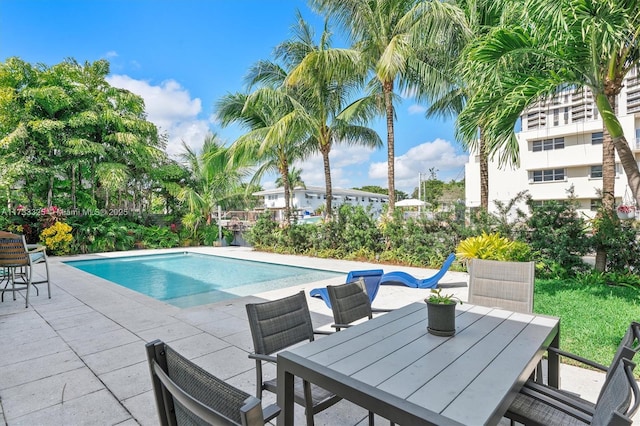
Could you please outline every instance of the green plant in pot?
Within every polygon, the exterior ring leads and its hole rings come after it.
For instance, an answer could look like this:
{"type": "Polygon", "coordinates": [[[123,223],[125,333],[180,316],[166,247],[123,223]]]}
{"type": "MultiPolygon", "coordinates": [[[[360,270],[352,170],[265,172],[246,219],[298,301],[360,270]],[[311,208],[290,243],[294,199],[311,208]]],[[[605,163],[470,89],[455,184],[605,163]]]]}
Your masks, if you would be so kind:
{"type": "Polygon", "coordinates": [[[460,299],[451,294],[442,294],[442,289],[431,289],[431,295],[424,300],[427,304],[428,328],[429,333],[439,336],[451,336],[455,334],[455,307],[457,303],[463,304],[460,299]]]}

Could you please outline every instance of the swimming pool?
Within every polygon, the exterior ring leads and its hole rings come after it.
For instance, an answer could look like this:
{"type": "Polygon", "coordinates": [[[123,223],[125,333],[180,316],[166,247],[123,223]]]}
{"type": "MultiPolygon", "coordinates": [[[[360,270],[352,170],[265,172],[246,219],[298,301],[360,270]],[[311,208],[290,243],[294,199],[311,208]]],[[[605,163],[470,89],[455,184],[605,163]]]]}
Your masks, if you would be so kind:
{"type": "Polygon", "coordinates": [[[183,253],[122,257],[106,259],[67,261],[66,264],[151,297],[182,308],[217,302],[290,286],[337,277],[343,275],[337,272],[243,260],[185,252],[183,253]]]}

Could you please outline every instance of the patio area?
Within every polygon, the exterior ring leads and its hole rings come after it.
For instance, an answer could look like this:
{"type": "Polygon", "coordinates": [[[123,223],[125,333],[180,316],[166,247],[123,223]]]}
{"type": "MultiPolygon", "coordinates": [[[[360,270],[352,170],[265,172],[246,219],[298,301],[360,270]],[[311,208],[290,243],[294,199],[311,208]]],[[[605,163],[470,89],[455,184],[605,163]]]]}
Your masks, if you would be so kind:
{"type": "MultiPolygon", "coordinates": [[[[66,258],[49,258],[53,298],[47,299],[45,290],[30,296],[30,308],[24,309],[24,298],[13,301],[9,294],[0,305],[0,334],[3,340],[0,361],[0,417],[7,425],[138,425],[154,425],[158,423],[145,350],[145,343],[159,338],[212,373],[251,394],[255,392],[255,363],[246,357],[253,347],[244,305],[249,302],[276,299],[303,290],[307,295],[312,288],[344,282],[344,277],[296,286],[223,302],[184,309],[171,306],[61,263],[66,258]]],[[[351,270],[381,268],[379,264],[280,255],[256,252],[246,247],[194,248],[189,251],[246,259],[333,270],[346,273],[351,270]]],[[[562,386],[595,402],[604,374],[564,365],[561,369],[562,386]]],[[[341,402],[315,416],[317,425],[367,425],[367,411],[347,401],[341,402]]],[[[381,286],[373,306],[379,308],[396,308],[425,298],[430,290],[395,286],[381,286]]],[[[465,301],[467,296],[467,273],[448,272],[440,284],[465,301]]],[[[307,297],[315,328],[332,323],[331,311],[321,300],[307,297]]],[[[385,271],[402,270],[419,277],[427,277],[436,271],[384,265],[385,271]]],[[[296,424],[304,424],[303,409],[296,406],[296,424]]],[[[264,404],[275,402],[275,395],[264,393],[264,404]]],[[[98,256],[121,256],[122,253],[107,253],[98,256]]],[[[77,259],[99,257],[92,255],[73,257],[77,259]]],[[[385,420],[377,418],[377,423],[388,424],[385,420]]]]}

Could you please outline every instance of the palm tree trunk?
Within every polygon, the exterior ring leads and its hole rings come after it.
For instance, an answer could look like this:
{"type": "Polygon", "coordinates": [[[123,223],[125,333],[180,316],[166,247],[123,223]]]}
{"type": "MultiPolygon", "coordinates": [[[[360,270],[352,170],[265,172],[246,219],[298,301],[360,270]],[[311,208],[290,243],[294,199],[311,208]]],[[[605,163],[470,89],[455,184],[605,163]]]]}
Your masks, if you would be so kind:
{"type": "Polygon", "coordinates": [[[332,184],[331,175],[329,154],[330,150],[330,144],[325,143],[321,145],[321,151],[323,159],[324,170],[325,180],[326,204],[325,218],[329,220],[332,216],[332,184]]]}
{"type": "Polygon", "coordinates": [[[289,177],[288,162],[286,158],[281,160],[280,171],[283,183],[285,203],[285,216],[286,224],[289,225],[291,217],[290,200],[290,186],[289,177]]]}
{"type": "Polygon", "coordinates": [[[51,207],[52,205],[52,196],[54,180],[54,176],[52,174],[49,179],[49,183],[47,195],[47,207],[51,207]]]}
{"type": "Polygon", "coordinates": [[[486,151],[486,145],[483,136],[482,129],[480,129],[479,134],[479,155],[480,177],[480,205],[482,210],[486,212],[488,211],[488,202],[489,182],[488,161],[488,157],[486,151]]]}
{"type": "MultiPolygon", "coordinates": [[[[611,135],[605,127],[603,130],[602,161],[602,175],[603,179],[602,186],[602,214],[612,218],[614,214],[615,196],[615,149],[611,135]]],[[[600,272],[606,271],[606,262],[607,256],[606,247],[602,246],[596,247],[595,269],[600,272]]],[[[608,94],[607,97],[614,112],[616,104],[616,94],[608,94]]]]}
{"type": "Polygon", "coordinates": [[[385,107],[386,112],[387,130],[388,163],[388,178],[389,214],[392,214],[395,208],[395,170],[394,165],[395,161],[394,134],[394,114],[392,98],[393,90],[393,81],[385,81],[383,84],[383,88],[385,107]]]}
{"type": "Polygon", "coordinates": [[[612,108],[605,94],[598,94],[596,97],[596,103],[601,114],[605,125],[612,138],[613,143],[620,159],[622,166],[627,177],[627,182],[637,204],[640,205],[640,172],[633,153],[624,135],[623,129],[612,108]]]}
{"type": "Polygon", "coordinates": [[[76,164],[72,164],[71,169],[71,191],[72,209],[76,209],[77,205],[76,198],[76,164]]]}

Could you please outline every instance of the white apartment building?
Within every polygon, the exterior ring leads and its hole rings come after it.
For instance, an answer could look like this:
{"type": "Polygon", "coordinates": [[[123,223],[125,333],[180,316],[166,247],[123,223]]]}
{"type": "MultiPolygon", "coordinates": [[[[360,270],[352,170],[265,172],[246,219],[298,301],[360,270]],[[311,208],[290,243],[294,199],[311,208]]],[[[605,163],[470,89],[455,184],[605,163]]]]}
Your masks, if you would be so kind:
{"type": "MultiPolygon", "coordinates": [[[[388,203],[388,196],[380,194],[351,189],[332,188],[332,207],[337,208],[343,204],[349,204],[355,206],[371,207],[371,212],[377,217],[382,213],[383,205],[388,203]]],[[[312,215],[322,207],[326,205],[326,192],[324,187],[307,186],[306,188],[298,187],[292,190],[293,196],[293,207],[298,216],[302,217],[312,215]]],[[[263,205],[264,209],[271,210],[276,213],[276,220],[284,220],[284,209],[285,205],[284,188],[281,187],[257,192],[253,193],[254,196],[263,197],[263,205]]]]}
{"type": "MultiPolygon", "coordinates": [[[[572,184],[582,212],[592,217],[600,202],[598,192],[602,187],[602,153],[603,123],[596,107],[592,93],[587,89],[562,91],[550,99],[538,103],[521,115],[521,131],[517,133],[520,152],[520,167],[516,169],[508,165],[499,170],[497,162],[489,162],[489,210],[496,212],[494,201],[508,202],[520,191],[527,190],[535,201],[566,200],[568,190],[572,184]]],[[[616,111],[627,140],[638,159],[640,155],[640,77],[636,68],[628,75],[623,89],[618,97],[616,111]]],[[[466,205],[469,209],[480,206],[480,189],[479,156],[472,152],[465,167],[466,205]]],[[[616,204],[620,203],[628,190],[626,177],[616,154],[616,173],[615,190],[616,204]]]]}

